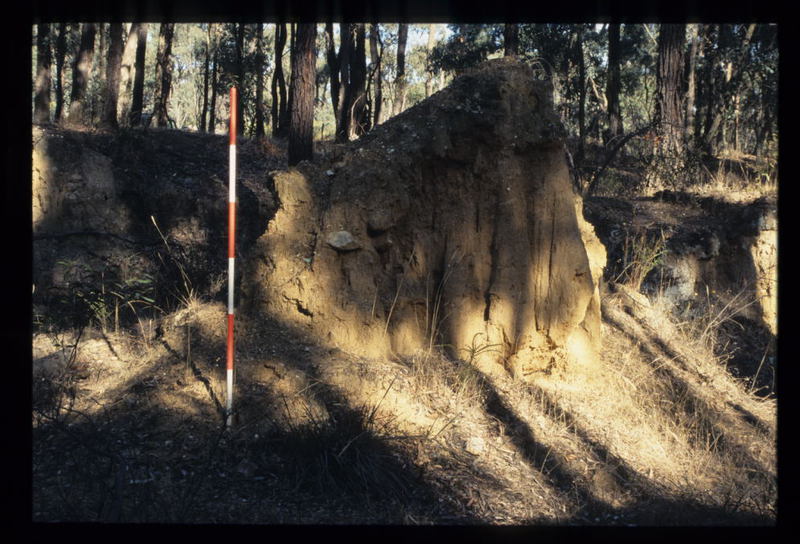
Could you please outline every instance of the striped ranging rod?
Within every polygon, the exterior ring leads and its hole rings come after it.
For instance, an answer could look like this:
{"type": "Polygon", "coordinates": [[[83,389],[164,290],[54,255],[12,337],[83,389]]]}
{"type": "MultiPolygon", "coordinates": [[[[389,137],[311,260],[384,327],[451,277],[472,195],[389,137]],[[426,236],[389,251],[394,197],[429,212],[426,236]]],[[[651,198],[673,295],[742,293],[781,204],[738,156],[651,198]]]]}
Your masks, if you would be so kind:
{"type": "Polygon", "coordinates": [[[237,89],[233,86],[230,90],[230,125],[229,148],[229,187],[228,210],[228,300],[227,323],[227,347],[226,362],[227,384],[226,417],[226,424],[229,428],[232,423],[234,368],[234,289],[235,245],[236,201],[236,155],[237,89]]]}

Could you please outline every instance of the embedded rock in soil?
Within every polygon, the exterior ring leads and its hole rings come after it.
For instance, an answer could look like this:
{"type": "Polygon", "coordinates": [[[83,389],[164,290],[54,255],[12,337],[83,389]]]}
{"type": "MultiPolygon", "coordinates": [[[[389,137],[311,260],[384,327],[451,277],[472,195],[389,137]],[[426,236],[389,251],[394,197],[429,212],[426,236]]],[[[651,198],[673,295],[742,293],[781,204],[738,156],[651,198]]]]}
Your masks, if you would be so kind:
{"type": "Polygon", "coordinates": [[[564,152],[563,129],[554,113],[549,85],[535,80],[527,65],[512,59],[496,59],[458,78],[447,88],[353,142],[336,161],[311,164],[272,174],[280,208],[246,260],[242,298],[250,305],[242,310],[265,312],[307,330],[322,343],[365,356],[406,355],[438,345],[447,346],[453,356],[473,360],[490,370],[497,362],[522,375],[545,368],[553,360],[552,353],[589,354],[599,340],[600,307],[598,285],[605,262],[605,250],[582,215],[580,199],[572,190],[564,152]],[[328,243],[330,232],[348,231],[359,251],[338,251],[328,243]]]}

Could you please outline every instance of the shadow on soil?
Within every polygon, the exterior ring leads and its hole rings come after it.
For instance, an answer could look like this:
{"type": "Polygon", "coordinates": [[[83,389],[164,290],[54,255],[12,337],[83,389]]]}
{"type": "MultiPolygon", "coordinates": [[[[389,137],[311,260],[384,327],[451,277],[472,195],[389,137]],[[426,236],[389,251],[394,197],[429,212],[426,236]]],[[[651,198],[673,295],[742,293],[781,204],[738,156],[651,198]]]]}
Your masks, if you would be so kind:
{"type": "MultiPolygon", "coordinates": [[[[222,373],[222,369],[197,361],[187,370],[183,355],[170,348],[165,356],[105,396],[118,400],[102,406],[90,414],[73,409],[71,399],[80,394],[80,381],[73,379],[35,401],[34,419],[40,419],[33,431],[33,521],[212,523],[412,524],[421,523],[478,523],[469,511],[425,484],[402,446],[375,433],[381,423],[372,417],[370,407],[351,407],[339,393],[313,375],[314,361],[301,363],[286,351],[280,361],[305,373],[313,389],[308,395],[325,408],[320,415],[310,415],[303,424],[293,424],[280,409],[262,409],[262,413],[226,431],[222,403],[224,390],[214,391],[213,375],[222,373]],[[190,379],[202,383],[209,401],[194,401],[193,415],[163,404],[164,395],[177,395],[190,379]]],[[[293,345],[303,341],[284,328],[278,341],[293,345]]],[[[224,345],[207,345],[208,352],[224,353],[224,345]]],[[[281,393],[264,391],[277,399],[281,393]]],[[[242,406],[251,400],[241,397],[242,406]]]]}
{"type": "MultiPolygon", "coordinates": [[[[166,522],[170,523],[475,524],[485,523],[466,503],[463,490],[432,485],[415,466],[406,443],[377,434],[381,424],[369,406],[350,406],[341,393],[326,383],[313,370],[320,361],[300,348],[308,341],[278,324],[270,324],[264,341],[287,346],[278,356],[280,363],[303,374],[310,388],[307,397],[323,408],[315,413],[309,403],[304,424],[293,424],[276,401],[271,404],[242,396],[241,407],[250,411],[246,419],[226,431],[221,401],[223,390],[214,391],[214,376],[223,369],[199,361],[186,370],[183,355],[171,348],[164,357],[107,396],[118,400],[100,407],[91,415],[69,409],[69,395],[80,394],[78,381],[49,398],[51,406],[37,405],[41,423],[33,430],[33,521],[166,522]],[[201,382],[210,402],[196,402],[194,415],[161,404],[162,394],[178,395],[188,379],[201,382]],[[54,417],[53,402],[67,405],[54,417]]],[[[671,497],[587,435],[575,418],[542,390],[535,391],[548,405],[546,412],[562,419],[595,457],[604,461],[617,487],[624,486],[629,506],[616,508],[595,495],[596,489],[574,472],[566,458],[546,446],[486,378],[482,384],[486,411],[513,431],[513,443],[521,457],[534,468],[543,472],[550,484],[577,506],[572,516],[558,520],[558,525],[773,525],[771,518],[699,504],[691,498],[671,497]]],[[[209,352],[225,353],[222,343],[206,346],[209,352]]],[[[280,399],[281,393],[263,388],[259,393],[280,399]]],[[[474,473],[491,484],[492,475],[474,473]]]]}
{"type": "Polygon", "coordinates": [[[630,506],[618,508],[597,497],[584,479],[573,473],[568,462],[562,455],[548,447],[536,438],[531,428],[503,400],[485,376],[482,381],[487,413],[502,421],[508,428],[517,430],[511,439],[519,454],[533,467],[547,475],[550,484],[572,499],[579,506],[577,512],[569,519],[561,520],[565,524],[607,524],[613,519],[617,523],[633,525],[773,525],[774,521],[768,517],[700,504],[693,499],[670,496],[652,484],[647,478],[630,467],[625,461],[609,452],[608,448],[591,438],[579,424],[575,417],[556,403],[546,391],[531,385],[547,404],[546,412],[554,414],[565,423],[595,457],[604,461],[616,485],[624,485],[626,489],[624,493],[633,499],[630,506]]]}

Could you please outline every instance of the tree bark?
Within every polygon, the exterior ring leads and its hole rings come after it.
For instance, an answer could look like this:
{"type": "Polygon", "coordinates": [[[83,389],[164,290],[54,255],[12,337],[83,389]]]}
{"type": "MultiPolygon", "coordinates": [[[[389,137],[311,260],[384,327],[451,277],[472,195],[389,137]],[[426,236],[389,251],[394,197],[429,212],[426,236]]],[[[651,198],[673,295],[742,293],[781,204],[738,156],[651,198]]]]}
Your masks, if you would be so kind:
{"type": "Polygon", "coordinates": [[[683,148],[684,120],[683,114],[684,107],[682,77],[684,72],[684,49],[686,24],[662,24],[658,38],[657,81],[655,117],[656,130],[660,138],[661,153],[678,156],[683,148]]]}
{"type": "Polygon", "coordinates": [[[134,77],[130,112],[129,114],[130,126],[135,127],[140,125],[143,111],[144,78],[145,74],[145,66],[146,48],[148,24],[146,23],[137,24],[137,36],[134,77]]]}
{"type": "Polygon", "coordinates": [[[582,163],[585,152],[586,130],[585,112],[586,94],[586,74],[583,50],[583,36],[584,28],[580,24],[574,35],[575,40],[574,53],[578,67],[578,90],[579,104],[578,113],[579,137],[578,150],[576,154],[577,162],[582,163]]]}
{"type": "Polygon", "coordinates": [[[97,37],[99,40],[98,46],[96,49],[97,54],[96,59],[98,61],[95,67],[96,72],[93,76],[101,78],[105,77],[106,67],[107,42],[106,37],[108,24],[100,22],[102,23],[97,23],[97,37]]]}
{"type": "Polygon", "coordinates": [[[715,65],[717,58],[717,49],[712,46],[714,39],[715,25],[708,25],[702,24],[698,31],[700,43],[699,50],[705,49],[707,53],[702,68],[698,68],[699,76],[703,84],[696,87],[696,95],[695,99],[696,109],[693,129],[695,146],[702,147],[706,123],[710,123],[711,108],[710,103],[713,99],[715,65]]]}
{"type": "Polygon", "coordinates": [[[696,73],[697,59],[701,51],[701,43],[698,26],[693,24],[690,28],[691,36],[691,44],[687,61],[685,78],[687,83],[685,117],[685,140],[687,143],[691,142],[694,132],[696,105],[696,73]]]}
{"type": "Polygon", "coordinates": [[[353,88],[352,117],[352,122],[351,135],[357,137],[363,135],[368,129],[368,120],[366,104],[366,81],[367,77],[366,62],[366,41],[365,24],[359,22],[355,29],[355,40],[354,57],[351,63],[351,79],[350,83],[353,88]]]}
{"type": "Polygon", "coordinates": [[[504,31],[504,56],[517,56],[519,53],[519,24],[505,24],[504,31]]]}
{"type": "Polygon", "coordinates": [[[125,42],[122,56],[120,72],[120,77],[118,89],[118,118],[125,126],[129,125],[130,98],[132,87],[132,76],[134,71],[135,53],[137,42],[137,35],[138,23],[131,23],[128,29],[127,38],[125,42]]]}
{"type": "Polygon", "coordinates": [[[85,101],[88,84],[91,74],[96,28],[95,23],[83,23],[81,30],[81,39],[79,49],[73,64],[73,79],[70,100],[69,115],[68,119],[70,124],[77,125],[85,123],[85,101]]]}
{"type": "Polygon", "coordinates": [[[286,27],[284,23],[275,23],[275,68],[273,75],[271,87],[272,95],[272,134],[276,137],[282,137],[286,136],[287,126],[286,87],[283,69],[283,51],[286,45],[287,35],[286,27]]]}
{"type": "Polygon", "coordinates": [[[219,63],[219,54],[217,50],[217,43],[218,45],[216,30],[212,33],[214,37],[214,53],[212,58],[211,77],[211,95],[209,109],[208,132],[214,134],[216,129],[216,109],[219,63]]]}
{"type": "Polygon", "coordinates": [[[741,83],[742,66],[745,64],[745,60],[756,25],[754,23],[747,26],[736,60],[729,62],[725,80],[717,91],[716,101],[709,105],[710,109],[706,119],[706,130],[704,136],[705,149],[708,154],[712,154],[721,129],[725,113],[732,103],[741,83]]]}
{"type": "Polygon", "coordinates": [[[172,61],[171,56],[172,42],[174,34],[174,23],[162,23],[159,36],[159,41],[156,64],[156,91],[154,101],[154,117],[158,127],[169,127],[168,104],[169,95],[171,91],[172,69],[172,61]]]}
{"type": "Polygon", "coordinates": [[[340,78],[343,94],[339,109],[339,117],[337,120],[337,125],[336,142],[345,142],[349,140],[352,122],[352,108],[354,96],[352,82],[351,65],[353,56],[354,42],[353,32],[355,26],[351,24],[342,24],[340,27],[340,47],[339,58],[340,78]]]}
{"type": "Polygon", "coordinates": [[[263,27],[262,23],[258,23],[257,27],[256,46],[256,70],[255,75],[256,79],[255,122],[255,134],[256,138],[260,138],[264,136],[265,132],[264,127],[264,121],[265,117],[263,95],[263,68],[264,64],[263,43],[263,27]]]}
{"type": "Polygon", "coordinates": [[[123,50],[122,33],[122,23],[110,23],[110,42],[107,62],[106,65],[106,82],[104,96],[103,112],[101,122],[103,126],[114,129],[118,128],[117,111],[119,92],[121,62],[123,50]]]}
{"type": "Polygon", "coordinates": [[[401,23],[398,29],[397,64],[397,71],[395,89],[395,97],[393,107],[393,115],[397,115],[405,109],[406,90],[405,69],[405,52],[407,43],[408,25],[401,23]]]}
{"type": "Polygon", "coordinates": [[[295,165],[303,160],[310,160],[313,155],[314,90],[316,77],[316,56],[315,51],[316,23],[300,23],[297,29],[292,61],[292,120],[289,128],[288,165],[295,165]]]}
{"type": "Polygon", "coordinates": [[[46,23],[41,23],[37,25],[37,74],[35,84],[34,119],[34,123],[49,123],[50,115],[51,68],[52,62],[50,44],[50,25],[46,23]]]}
{"type": "Polygon", "coordinates": [[[341,87],[340,80],[340,64],[339,53],[337,55],[334,37],[333,22],[327,22],[325,26],[327,50],[327,61],[330,75],[331,99],[336,127],[334,133],[338,133],[339,122],[341,118],[340,111],[340,91],[341,87]]]}
{"type": "Polygon", "coordinates": [[[609,124],[607,141],[622,136],[624,132],[623,123],[620,106],[620,24],[611,24],[609,28],[608,61],[608,78],[606,94],[608,102],[608,114],[609,124]]]}
{"type": "Polygon", "coordinates": [[[370,25],[370,45],[371,67],[372,72],[371,79],[372,103],[372,126],[377,126],[380,122],[380,117],[383,97],[382,92],[381,61],[382,57],[382,46],[379,51],[379,44],[380,40],[378,23],[370,25]]]}
{"type": "Polygon", "coordinates": [[[200,132],[207,132],[208,122],[209,90],[211,63],[211,40],[212,24],[208,23],[207,29],[204,56],[203,87],[203,99],[200,118],[200,132]]]}
{"type": "Polygon", "coordinates": [[[430,65],[430,57],[435,44],[436,28],[436,24],[429,24],[428,37],[426,51],[427,49],[427,65],[425,87],[425,92],[426,98],[433,94],[433,79],[434,75],[430,65]]]}
{"type": "Polygon", "coordinates": [[[66,23],[59,23],[58,35],[56,43],[56,67],[55,90],[55,97],[56,103],[54,117],[54,122],[58,123],[62,120],[64,100],[63,85],[63,69],[66,53],[66,37],[68,28],[66,23]]]}
{"type": "Polygon", "coordinates": [[[761,124],[755,132],[755,138],[753,150],[753,155],[754,155],[760,158],[762,154],[763,147],[766,140],[767,134],[771,132],[771,121],[770,107],[765,103],[762,108],[763,114],[761,117],[761,124]]]}
{"type": "Polygon", "coordinates": [[[291,123],[291,117],[293,94],[291,73],[293,69],[292,63],[296,40],[296,30],[297,26],[295,22],[289,25],[290,32],[289,37],[289,63],[290,71],[287,97],[285,115],[286,113],[285,122],[285,130],[287,134],[290,129],[291,123]]]}
{"type": "MultiPolygon", "coordinates": [[[[236,39],[235,43],[236,57],[235,74],[236,78],[235,83],[240,97],[245,98],[244,79],[244,66],[243,62],[244,52],[244,34],[245,28],[243,23],[239,23],[236,27],[236,39]]],[[[237,120],[237,134],[242,137],[245,133],[244,120],[244,106],[245,100],[241,100],[236,112],[237,120]]]]}

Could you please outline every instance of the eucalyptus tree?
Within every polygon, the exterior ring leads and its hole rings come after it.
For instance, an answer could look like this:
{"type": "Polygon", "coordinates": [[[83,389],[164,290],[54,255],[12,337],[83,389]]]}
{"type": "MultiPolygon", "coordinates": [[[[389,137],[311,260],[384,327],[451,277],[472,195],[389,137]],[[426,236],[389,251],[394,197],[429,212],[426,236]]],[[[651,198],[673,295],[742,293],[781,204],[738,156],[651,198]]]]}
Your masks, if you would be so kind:
{"type": "Polygon", "coordinates": [[[271,112],[272,122],[272,135],[276,137],[281,137],[286,135],[288,130],[287,107],[287,95],[285,78],[283,68],[283,54],[287,39],[287,32],[285,23],[280,22],[275,24],[275,37],[274,41],[275,45],[274,51],[275,65],[271,84],[272,104],[271,112]]]}
{"type": "Polygon", "coordinates": [[[136,46],[134,74],[131,102],[129,117],[129,124],[134,127],[139,126],[142,118],[144,103],[144,96],[146,57],[146,51],[148,28],[148,23],[136,23],[136,46]]]}
{"type": "Polygon", "coordinates": [[[311,160],[313,153],[313,130],[316,57],[315,47],[316,33],[316,23],[300,23],[297,27],[295,45],[292,51],[292,100],[291,123],[289,128],[288,165],[294,165],[303,160],[311,160]]]}
{"type": "Polygon", "coordinates": [[[50,25],[46,23],[41,23],[37,25],[37,70],[35,82],[34,118],[34,122],[39,123],[47,123],[50,119],[51,66],[52,60],[51,56],[50,37],[50,25]]]}
{"type": "Polygon", "coordinates": [[[118,128],[117,111],[119,92],[121,63],[123,51],[123,30],[122,23],[110,23],[110,41],[106,69],[104,92],[103,109],[101,120],[101,124],[109,128],[118,128]]]}
{"type": "Polygon", "coordinates": [[[405,63],[408,29],[408,24],[400,23],[398,27],[397,58],[396,65],[395,94],[393,105],[393,116],[404,110],[406,94],[405,63]]]}
{"type": "Polygon", "coordinates": [[[608,103],[608,123],[607,140],[616,139],[622,136],[624,131],[623,126],[623,120],[620,105],[620,35],[621,25],[618,23],[609,25],[608,34],[608,70],[606,91],[606,95],[608,103]]]}
{"type": "Polygon", "coordinates": [[[378,23],[372,23],[370,27],[369,39],[370,45],[370,65],[369,69],[370,73],[369,81],[370,109],[370,126],[375,126],[379,124],[383,97],[382,79],[381,72],[383,52],[383,44],[380,37],[380,31],[378,23]]]}
{"type": "Polygon", "coordinates": [[[83,23],[81,27],[80,45],[73,62],[73,73],[68,120],[71,125],[83,124],[87,121],[85,103],[90,75],[92,70],[96,29],[96,25],[92,23],[83,23]]]}
{"type": "Polygon", "coordinates": [[[516,56],[520,53],[519,34],[519,24],[506,23],[504,27],[504,56],[516,56]]]}
{"type": "Polygon", "coordinates": [[[64,74],[64,68],[67,46],[67,36],[69,29],[67,23],[59,23],[58,28],[58,36],[56,40],[55,55],[56,74],[55,75],[55,103],[54,122],[59,123],[62,119],[64,100],[63,84],[64,74]]]}
{"type": "Polygon", "coordinates": [[[265,115],[263,97],[263,84],[264,78],[263,73],[265,69],[265,61],[263,49],[263,23],[258,23],[256,31],[256,57],[254,74],[256,79],[255,119],[254,135],[258,138],[263,137],[265,133],[264,127],[265,115]]]}
{"type": "Polygon", "coordinates": [[[172,60],[172,51],[173,39],[175,27],[175,23],[162,23],[160,28],[158,48],[156,64],[156,89],[154,97],[154,108],[153,115],[158,127],[169,127],[168,103],[171,90],[173,69],[172,60]]]}

